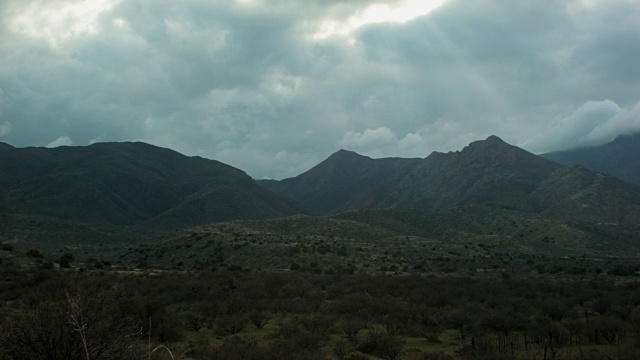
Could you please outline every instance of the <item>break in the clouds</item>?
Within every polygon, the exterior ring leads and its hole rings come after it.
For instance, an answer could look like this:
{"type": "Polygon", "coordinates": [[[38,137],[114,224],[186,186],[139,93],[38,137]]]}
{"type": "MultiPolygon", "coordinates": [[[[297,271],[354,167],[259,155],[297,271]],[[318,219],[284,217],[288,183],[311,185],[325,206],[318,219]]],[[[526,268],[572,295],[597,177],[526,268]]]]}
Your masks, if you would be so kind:
{"type": "Polygon", "coordinates": [[[341,147],[374,157],[388,156],[425,157],[432,151],[458,150],[469,142],[494,134],[534,152],[602,144],[623,133],[639,131],[640,101],[640,3],[628,0],[580,0],[520,1],[478,0],[308,1],[302,2],[257,0],[160,2],[149,0],[5,0],[0,3],[0,140],[16,146],[86,145],[94,142],[138,140],[230,163],[257,178],[297,176],[341,147]]]}

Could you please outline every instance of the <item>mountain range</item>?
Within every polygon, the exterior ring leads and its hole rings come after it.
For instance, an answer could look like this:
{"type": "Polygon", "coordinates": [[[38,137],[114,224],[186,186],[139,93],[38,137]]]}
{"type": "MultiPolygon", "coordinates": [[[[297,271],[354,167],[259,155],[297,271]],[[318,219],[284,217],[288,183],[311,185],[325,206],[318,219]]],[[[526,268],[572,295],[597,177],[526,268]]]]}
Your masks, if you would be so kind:
{"type": "Polygon", "coordinates": [[[20,214],[41,215],[72,221],[110,226],[182,227],[225,220],[269,218],[288,216],[305,211],[293,202],[264,189],[242,171],[217,161],[196,157],[188,157],[171,150],[140,143],[99,143],[87,147],[29,148],[14,148],[3,144],[0,159],[0,210],[20,214]]]}
{"type": "Polygon", "coordinates": [[[263,186],[284,196],[290,197],[305,206],[311,202],[313,209],[324,215],[360,208],[399,208],[432,211],[467,205],[488,205],[525,212],[545,214],[556,218],[587,223],[599,222],[629,224],[640,222],[640,187],[623,181],[612,176],[592,171],[580,165],[565,166],[506,143],[496,136],[491,136],[484,140],[473,142],[460,151],[445,153],[434,152],[425,159],[380,159],[374,160],[341,150],[310,170],[296,177],[279,181],[261,182],[263,186]],[[362,174],[362,169],[368,169],[370,174],[376,174],[361,183],[357,177],[342,175],[351,172],[362,174]],[[341,189],[351,189],[346,196],[341,196],[341,189]],[[331,204],[324,208],[318,204],[331,204]],[[332,192],[326,189],[339,189],[332,192]]]}
{"type": "Polygon", "coordinates": [[[420,162],[420,159],[392,158],[373,159],[350,151],[340,150],[308,171],[296,177],[279,181],[271,180],[262,180],[258,182],[266,188],[282,195],[296,200],[312,213],[319,214],[326,214],[337,213],[353,208],[347,204],[353,203],[359,194],[372,192],[382,182],[420,162]]]}
{"type": "Polygon", "coordinates": [[[580,164],[592,170],[610,174],[626,181],[640,185],[640,133],[621,135],[611,142],[600,146],[582,148],[543,154],[541,156],[563,165],[580,164]]]}
{"type": "MultiPolygon", "coordinates": [[[[458,151],[445,153],[435,152],[423,159],[392,158],[374,159],[344,150],[338,151],[308,171],[289,179],[255,181],[242,171],[217,161],[185,156],[174,151],[142,143],[99,143],[84,147],[18,148],[0,142],[0,240],[32,246],[80,243],[93,245],[98,241],[114,249],[178,229],[192,233],[191,227],[236,220],[287,219],[273,224],[288,224],[279,236],[298,236],[310,231],[335,239],[336,234],[326,235],[326,230],[340,224],[340,233],[356,231],[355,240],[402,235],[452,241],[467,238],[482,239],[500,234],[505,242],[518,238],[526,249],[539,248],[541,239],[555,239],[559,247],[552,253],[561,253],[574,246],[595,250],[615,240],[617,254],[624,254],[629,245],[640,238],[640,187],[605,173],[593,171],[582,165],[565,166],[506,143],[495,135],[475,142],[458,151]],[[528,232],[504,233],[504,229],[522,220],[530,227],[528,232]],[[400,221],[397,215],[400,209],[419,212],[419,216],[403,211],[400,221]],[[366,219],[375,214],[374,223],[366,219]],[[320,215],[311,218],[300,214],[320,215]]],[[[628,154],[635,141],[623,138],[590,153],[604,152],[628,165],[633,176],[633,157],[628,154]]],[[[234,239],[246,232],[234,230],[228,237],[234,239]]]]}

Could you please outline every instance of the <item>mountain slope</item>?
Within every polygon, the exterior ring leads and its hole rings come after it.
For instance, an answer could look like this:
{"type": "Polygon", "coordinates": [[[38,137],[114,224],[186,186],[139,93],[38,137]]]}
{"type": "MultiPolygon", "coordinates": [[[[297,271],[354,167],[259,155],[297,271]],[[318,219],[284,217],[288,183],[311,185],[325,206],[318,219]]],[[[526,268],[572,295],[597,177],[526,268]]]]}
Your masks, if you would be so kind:
{"type": "Polygon", "coordinates": [[[4,211],[51,216],[68,220],[107,225],[135,225],[146,224],[168,226],[184,226],[216,221],[238,219],[259,219],[291,215],[303,211],[297,205],[263,189],[242,171],[217,161],[185,156],[174,151],[140,143],[99,143],[87,147],[31,148],[16,148],[5,150],[0,158],[0,185],[0,206],[4,211]]]}
{"type": "Polygon", "coordinates": [[[637,184],[640,184],[640,133],[631,135],[623,135],[618,137],[613,141],[601,146],[563,151],[543,154],[541,156],[563,165],[580,164],[592,170],[610,174],[623,180],[637,184]]]}
{"type": "Polygon", "coordinates": [[[10,145],[6,143],[2,142],[0,142],[0,152],[2,152],[6,150],[7,150],[14,148],[10,145]]]}
{"type": "Polygon", "coordinates": [[[420,159],[391,158],[373,159],[350,151],[340,150],[308,171],[296,177],[277,181],[260,181],[261,185],[277,193],[291,198],[303,204],[305,208],[316,214],[330,214],[348,209],[344,206],[349,203],[357,194],[374,188],[395,174],[403,171],[408,166],[418,163],[420,159]]]}
{"type": "Polygon", "coordinates": [[[607,175],[593,172],[580,166],[565,167],[505,143],[494,135],[485,140],[472,143],[461,151],[446,154],[434,153],[405,173],[400,173],[370,192],[361,194],[348,205],[352,208],[405,208],[429,211],[465,205],[489,205],[521,211],[544,214],[553,218],[588,223],[634,224],[640,222],[640,187],[629,184],[607,175]]]}
{"type": "Polygon", "coordinates": [[[173,232],[157,238],[150,244],[128,249],[121,258],[126,262],[154,267],[180,269],[198,268],[203,269],[224,267],[228,268],[262,270],[300,269],[312,272],[394,271],[413,272],[432,271],[459,272],[508,268],[510,272],[537,273],[544,268],[566,268],[570,273],[575,266],[590,267],[594,271],[606,264],[612,264],[613,257],[627,258],[640,252],[638,225],[625,228],[603,224],[577,225],[540,215],[486,206],[469,205],[433,212],[393,209],[355,210],[327,217],[314,217],[302,215],[270,220],[238,221],[205,225],[173,232]]]}
{"type": "Polygon", "coordinates": [[[568,220],[575,222],[590,223],[626,224],[631,225],[640,223],[640,187],[623,181],[615,177],[591,171],[579,165],[574,165],[557,170],[539,186],[530,196],[544,207],[542,214],[554,218],[568,220]]]}
{"type": "Polygon", "coordinates": [[[408,171],[397,175],[370,193],[361,195],[357,200],[350,204],[351,207],[384,208],[388,207],[411,208],[425,210],[434,210],[469,204],[493,204],[508,208],[526,211],[540,211],[539,207],[529,196],[539,183],[561,167],[551,161],[541,158],[516,147],[507,144],[494,135],[485,140],[473,142],[461,151],[444,154],[435,152],[408,171]]]}
{"type": "Polygon", "coordinates": [[[425,159],[372,159],[350,152],[340,151],[307,172],[297,177],[276,182],[261,183],[262,185],[299,202],[305,207],[319,214],[329,214],[355,209],[374,209],[395,208],[431,211],[469,205],[485,205],[545,215],[558,219],[584,223],[603,223],[630,224],[640,222],[640,187],[626,183],[608,175],[594,172],[579,166],[566,167],[506,143],[496,136],[491,136],[484,140],[473,142],[460,151],[445,153],[434,152],[425,159]]]}

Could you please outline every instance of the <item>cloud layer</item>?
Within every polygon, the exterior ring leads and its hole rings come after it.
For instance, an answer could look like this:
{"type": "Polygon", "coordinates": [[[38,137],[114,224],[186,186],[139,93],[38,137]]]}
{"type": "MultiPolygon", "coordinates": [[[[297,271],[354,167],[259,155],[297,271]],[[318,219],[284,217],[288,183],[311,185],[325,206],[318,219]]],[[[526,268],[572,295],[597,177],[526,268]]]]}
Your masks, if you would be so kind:
{"type": "Polygon", "coordinates": [[[427,7],[424,1],[308,1],[300,4],[287,1],[212,1],[190,0],[163,4],[149,0],[38,1],[6,0],[0,6],[0,140],[18,146],[85,145],[100,141],[140,140],[229,163],[257,178],[281,178],[300,174],[342,146],[369,156],[426,156],[432,151],[458,150],[469,142],[493,134],[536,153],[603,143],[624,132],[639,131],[640,102],[640,4],[631,0],[587,1],[552,0],[539,2],[479,0],[472,3],[461,0],[437,1],[427,7]]]}

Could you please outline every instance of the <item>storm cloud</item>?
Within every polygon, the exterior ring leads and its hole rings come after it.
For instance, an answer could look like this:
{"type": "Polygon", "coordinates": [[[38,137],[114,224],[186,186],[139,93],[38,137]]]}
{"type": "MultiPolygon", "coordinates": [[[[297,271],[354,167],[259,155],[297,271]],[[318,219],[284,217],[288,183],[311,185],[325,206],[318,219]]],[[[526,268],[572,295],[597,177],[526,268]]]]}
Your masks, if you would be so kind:
{"type": "Polygon", "coordinates": [[[0,140],[15,146],[85,145],[103,141],[143,141],[193,155],[216,159],[240,168],[256,178],[281,178],[300,174],[341,147],[374,157],[390,156],[425,157],[432,151],[458,150],[471,141],[493,134],[536,153],[601,144],[623,133],[640,131],[640,4],[632,0],[510,1],[489,0],[409,1],[241,1],[61,0],[43,1],[6,0],[0,3],[0,140]]]}

